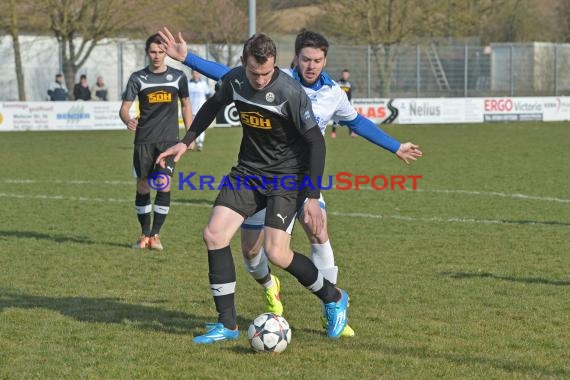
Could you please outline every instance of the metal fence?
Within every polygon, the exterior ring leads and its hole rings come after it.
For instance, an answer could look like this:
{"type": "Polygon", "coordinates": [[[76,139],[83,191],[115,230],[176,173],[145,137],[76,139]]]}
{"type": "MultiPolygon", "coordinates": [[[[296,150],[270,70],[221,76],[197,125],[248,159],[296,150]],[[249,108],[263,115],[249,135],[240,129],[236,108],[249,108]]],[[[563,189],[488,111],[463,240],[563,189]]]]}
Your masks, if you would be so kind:
{"type": "MultiPolygon", "coordinates": [[[[482,46],[433,43],[428,43],[421,45],[398,45],[386,50],[384,46],[334,45],[330,47],[327,62],[327,70],[335,80],[343,69],[350,69],[354,98],[474,97],[527,96],[549,96],[570,95],[570,44],[533,43],[523,44],[492,44],[486,47],[482,46]]],[[[109,88],[111,100],[119,100],[130,73],[145,66],[144,41],[122,40],[108,40],[94,49],[89,59],[76,75],[86,73],[92,84],[97,75],[103,75],[109,88]]],[[[47,87],[61,64],[55,39],[45,36],[21,37],[26,85],[27,100],[45,100],[47,87]]],[[[0,68],[6,75],[0,78],[0,101],[17,100],[17,87],[11,39],[7,36],[0,36],[0,53],[4,58],[0,63],[0,68]]],[[[208,58],[222,56],[225,64],[239,62],[240,45],[232,46],[232,57],[225,57],[219,46],[191,45],[191,51],[208,58]]],[[[288,68],[294,53],[293,38],[277,39],[279,66],[288,68]]],[[[176,67],[183,68],[178,63],[171,63],[176,67]]]]}
{"type": "Polygon", "coordinates": [[[358,98],[383,97],[483,97],[514,96],[554,96],[570,94],[570,44],[531,43],[527,44],[492,44],[488,46],[445,46],[433,44],[397,46],[387,52],[380,48],[375,50],[370,46],[331,46],[327,61],[327,70],[336,80],[344,68],[351,70],[351,80],[353,84],[353,96],[358,98]]]}

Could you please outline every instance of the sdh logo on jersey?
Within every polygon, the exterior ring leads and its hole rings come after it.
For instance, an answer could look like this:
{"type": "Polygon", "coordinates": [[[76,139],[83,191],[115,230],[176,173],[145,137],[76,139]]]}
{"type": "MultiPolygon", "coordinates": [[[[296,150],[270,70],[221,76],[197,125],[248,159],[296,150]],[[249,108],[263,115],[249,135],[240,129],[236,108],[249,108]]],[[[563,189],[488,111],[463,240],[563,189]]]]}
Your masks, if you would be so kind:
{"type": "Polygon", "coordinates": [[[240,119],[243,124],[254,128],[267,129],[272,129],[271,122],[270,118],[265,118],[258,112],[240,112],[240,119]]]}
{"type": "Polygon", "coordinates": [[[172,102],[172,94],[165,91],[159,91],[148,94],[148,99],[149,103],[167,103],[172,102]]]}

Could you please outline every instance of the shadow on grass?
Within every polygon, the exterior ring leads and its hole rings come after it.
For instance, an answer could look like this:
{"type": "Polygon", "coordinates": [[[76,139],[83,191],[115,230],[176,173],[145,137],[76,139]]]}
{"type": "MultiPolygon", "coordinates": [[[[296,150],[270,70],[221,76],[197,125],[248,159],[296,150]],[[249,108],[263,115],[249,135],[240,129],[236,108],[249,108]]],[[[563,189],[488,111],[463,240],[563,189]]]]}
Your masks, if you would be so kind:
{"type": "Polygon", "coordinates": [[[506,224],[523,225],[532,225],[553,226],[561,226],[566,227],[570,226],[570,223],[566,222],[554,221],[545,221],[523,220],[500,220],[500,223],[506,224]]]}
{"type": "Polygon", "coordinates": [[[127,303],[118,298],[95,298],[75,296],[71,297],[56,297],[40,296],[24,294],[0,288],[0,312],[7,308],[34,309],[40,308],[54,311],[66,316],[82,322],[123,324],[147,330],[179,334],[191,334],[198,335],[204,332],[204,324],[209,321],[211,322],[215,317],[207,319],[203,317],[176,311],[166,310],[158,307],[127,303]]]}
{"type": "Polygon", "coordinates": [[[104,245],[113,247],[130,248],[131,244],[122,244],[110,242],[98,241],[93,241],[84,236],[69,236],[58,234],[52,234],[35,231],[12,231],[0,230],[0,238],[6,237],[7,238],[13,237],[23,239],[48,240],[57,243],[74,243],[90,245],[104,245]]]}
{"type": "Polygon", "coordinates": [[[457,279],[472,278],[489,278],[499,280],[514,282],[518,282],[530,284],[540,284],[560,286],[570,286],[570,281],[564,280],[552,280],[540,277],[526,277],[504,276],[496,275],[492,273],[486,272],[441,272],[440,275],[449,277],[457,279]]]}
{"type": "MultiPolygon", "coordinates": [[[[250,346],[248,341],[247,345],[239,344],[238,346],[237,344],[229,347],[224,345],[223,349],[230,351],[236,354],[245,355],[255,355],[264,354],[262,353],[255,352],[250,346]]],[[[247,340],[247,335],[246,338],[247,340]]]]}
{"type": "Polygon", "coordinates": [[[400,357],[408,357],[426,360],[441,359],[455,364],[461,366],[486,366],[490,367],[513,374],[522,374],[522,376],[531,378],[542,377],[570,378],[570,371],[564,368],[558,368],[551,366],[546,366],[525,362],[520,362],[498,357],[487,357],[482,354],[477,353],[469,354],[462,354],[450,352],[433,351],[423,347],[397,347],[391,346],[381,343],[377,343],[372,346],[376,351],[400,357]]]}

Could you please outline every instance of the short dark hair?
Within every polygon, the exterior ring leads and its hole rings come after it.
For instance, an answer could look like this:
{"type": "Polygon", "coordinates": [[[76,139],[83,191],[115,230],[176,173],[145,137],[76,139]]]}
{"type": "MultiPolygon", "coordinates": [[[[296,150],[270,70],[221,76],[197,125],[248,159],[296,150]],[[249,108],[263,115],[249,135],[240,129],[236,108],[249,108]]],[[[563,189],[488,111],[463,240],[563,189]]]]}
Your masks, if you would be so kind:
{"type": "Polygon", "coordinates": [[[148,52],[152,43],[158,44],[162,44],[163,42],[163,40],[162,39],[158,33],[152,35],[146,40],[145,47],[145,52],[148,52]]]}
{"type": "Polygon", "coordinates": [[[351,72],[347,69],[343,69],[342,72],[342,73],[346,72],[349,73],[351,72]]]}
{"type": "Polygon", "coordinates": [[[87,79],[87,78],[86,74],[81,74],[80,76],[80,80],[83,79],[87,79]]]}
{"type": "Polygon", "coordinates": [[[272,57],[276,58],[277,53],[276,46],[273,40],[268,36],[262,33],[258,33],[251,36],[244,44],[242,55],[243,63],[245,64],[250,56],[253,56],[258,63],[262,64],[266,63],[268,59],[272,57]]]}
{"type": "Polygon", "coordinates": [[[309,47],[322,50],[324,53],[325,58],[328,52],[329,44],[327,40],[323,35],[309,30],[304,29],[296,36],[295,45],[295,55],[298,56],[303,48],[309,47]]]}

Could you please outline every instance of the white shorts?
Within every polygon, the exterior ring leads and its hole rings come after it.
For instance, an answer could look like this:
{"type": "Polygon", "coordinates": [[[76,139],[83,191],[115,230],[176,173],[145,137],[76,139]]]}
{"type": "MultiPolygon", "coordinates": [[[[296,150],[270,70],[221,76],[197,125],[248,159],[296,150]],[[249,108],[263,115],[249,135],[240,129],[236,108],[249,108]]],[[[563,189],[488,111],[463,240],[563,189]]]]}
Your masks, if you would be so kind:
{"type": "MultiPolygon", "coordinates": [[[[255,230],[260,230],[264,228],[266,209],[262,209],[253,215],[245,219],[241,226],[242,229],[255,230]]],[[[326,209],[326,204],[323,196],[321,192],[319,202],[321,209],[326,209]]],[[[297,213],[297,218],[301,217],[303,210],[303,206],[297,213]]],[[[291,233],[293,225],[293,222],[289,227],[286,232],[291,233]]]]}

